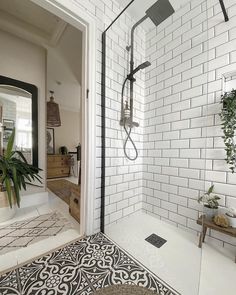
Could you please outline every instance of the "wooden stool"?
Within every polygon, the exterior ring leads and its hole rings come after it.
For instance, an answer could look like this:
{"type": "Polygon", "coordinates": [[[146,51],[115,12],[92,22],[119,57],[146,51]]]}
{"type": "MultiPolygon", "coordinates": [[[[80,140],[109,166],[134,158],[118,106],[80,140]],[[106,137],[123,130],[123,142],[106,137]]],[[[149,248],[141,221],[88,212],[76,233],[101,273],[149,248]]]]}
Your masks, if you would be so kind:
{"type": "MultiPolygon", "coordinates": [[[[232,237],[236,237],[236,228],[228,227],[229,228],[224,228],[217,225],[211,220],[206,219],[205,215],[203,215],[198,218],[197,223],[198,224],[202,226],[202,231],[199,238],[199,243],[198,247],[201,248],[202,248],[202,244],[205,240],[206,233],[208,228],[222,233],[232,237]]],[[[235,264],[236,262],[236,255],[235,257],[235,264]]]]}

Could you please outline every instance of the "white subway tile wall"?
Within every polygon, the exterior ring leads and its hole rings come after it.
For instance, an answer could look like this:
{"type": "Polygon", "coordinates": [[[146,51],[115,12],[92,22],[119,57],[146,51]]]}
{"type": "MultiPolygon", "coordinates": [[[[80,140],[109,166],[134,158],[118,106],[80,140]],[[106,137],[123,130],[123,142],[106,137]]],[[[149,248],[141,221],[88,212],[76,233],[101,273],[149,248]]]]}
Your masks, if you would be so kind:
{"type": "MultiPolygon", "coordinates": [[[[159,28],[155,28],[146,34],[146,48],[156,47],[157,56],[154,49],[150,55],[146,50],[146,57],[153,65],[146,71],[145,110],[144,118],[145,124],[144,133],[145,141],[151,144],[144,147],[143,162],[152,164],[143,165],[143,210],[164,220],[169,220],[177,226],[189,229],[197,233],[201,230],[196,224],[196,220],[203,208],[197,203],[197,199],[213,182],[215,186],[215,192],[221,195],[221,207],[236,205],[236,175],[230,173],[224,160],[225,154],[219,116],[222,85],[222,74],[236,70],[236,59],[234,58],[236,50],[236,3],[232,1],[224,1],[230,15],[230,22],[224,23],[219,1],[213,0],[209,1],[199,0],[190,2],[178,11],[165,23],[159,28]],[[161,89],[156,89],[157,83],[161,83],[161,89]]],[[[220,241],[222,245],[227,242],[233,244],[234,240],[212,232],[210,237],[220,241]]]]}
{"type": "MultiPolygon", "coordinates": [[[[143,140],[144,118],[145,71],[140,71],[135,75],[136,81],[134,88],[134,121],[139,123],[139,127],[132,130],[131,136],[137,146],[139,155],[138,159],[132,162],[126,159],[124,156],[123,146],[126,135],[124,129],[119,125],[121,105],[121,95],[122,85],[129,71],[129,58],[130,52],[126,50],[126,46],[130,45],[130,31],[132,26],[135,22],[125,12],[118,20],[107,32],[107,67],[106,84],[107,88],[106,97],[106,137],[107,141],[106,146],[106,176],[106,194],[105,201],[106,205],[105,216],[105,225],[111,224],[124,217],[142,209],[143,166],[143,140]]],[[[135,67],[145,61],[145,32],[142,28],[138,28],[135,35],[135,67]]],[[[128,141],[127,148],[128,153],[133,157],[134,153],[132,145],[128,141]]],[[[146,116],[155,119],[155,114],[150,111],[146,116]]],[[[129,90],[126,86],[124,100],[129,94],[129,90]]],[[[147,159],[146,166],[152,163],[152,158],[147,159]]],[[[150,48],[148,53],[152,54],[152,48],[150,48]]],[[[154,91],[158,91],[158,86],[154,91]]]]}
{"type": "MultiPolygon", "coordinates": [[[[214,181],[216,192],[222,195],[222,206],[236,206],[236,176],[230,173],[224,159],[224,148],[222,143],[219,116],[220,107],[219,102],[222,89],[222,74],[236,69],[236,0],[224,0],[229,12],[230,22],[224,23],[218,0],[193,0],[177,11],[161,25],[146,33],[139,27],[135,47],[135,65],[148,59],[153,65],[146,70],[146,76],[143,71],[138,73],[135,88],[134,118],[141,126],[134,129],[133,138],[138,147],[139,157],[134,163],[125,159],[122,147],[125,134],[119,125],[120,113],[121,87],[129,68],[128,62],[129,56],[125,48],[130,42],[130,29],[134,22],[126,12],[108,32],[107,48],[106,107],[106,226],[138,210],[144,210],[155,216],[178,226],[197,232],[201,229],[196,223],[197,214],[203,209],[197,202],[198,196],[214,181]]],[[[100,223],[101,130],[101,34],[122,9],[114,0],[74,0],[69,4],[72,10],[74,5],[86,10],[96,19],[97,27],[97,131],[97,189],[95,199],[96,206],[94,216],[95,222],[94,229],[98,232],[100,223]]],[[[212,238],[228,243],[233,243],[222,235],[212,234],[212,238]]]]}
{"type": "MultiPolygon", "coordinates": [[[[134,163],[131,163],[124,158],[124,154],[122,149],[124,134],[119,125],[120,114],[121,90],[122,84],[124,79],[128,73],[128,53],[125,48],[130,42],[130,30],[134,22],[127,13],[125,13],[109,31],[107,35],[107,52],[106,95],[106,201],[106,224],[111,223],[142,208],[142,193],[143,181],[142,168],[144,115],[144,94],[145,73],[139,73],[136,75],[137,81],[134,96],[135,101],[134,110],[134,115],[135,121],[139,122],[140,127],[135,129],[132,136],[137,144],[140,156],[134,163]]],[[[97,116],[96,121],[97,128],[96,129],[96,187],[94,221],[94,231],[100,231],[100,217],[101,197],[100,193],[101,181],[101,69],[102,33],[118,15],[124,7],[120,7],[116,1],[108,0],[72,0],[61,3],[74,12],[74,6],[86,11],[96,20],[97,30],[96,35],[97,39],[96,70],[96,74],[97,93],[96,100],[97,104],[96,109],[97,116]]],[[[145,56],[145,32],[139,27],[137,33],[140,38],[136,38],[135,47],[135,64],[143,63],[145,56]]],[[[130,144],[127,148],[130,149],[130,144]]]]}

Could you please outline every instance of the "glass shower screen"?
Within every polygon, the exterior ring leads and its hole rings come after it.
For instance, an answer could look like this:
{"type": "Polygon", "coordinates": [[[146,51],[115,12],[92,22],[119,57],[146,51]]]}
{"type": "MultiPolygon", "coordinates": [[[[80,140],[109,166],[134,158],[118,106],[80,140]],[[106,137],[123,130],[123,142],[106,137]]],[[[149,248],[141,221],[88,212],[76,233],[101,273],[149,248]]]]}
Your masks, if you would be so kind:
{"type": "MultiPolygon", "coordinates": [[[[103,100],[103,169],[102,211],[104,231],[108,238],[124,250],[119,250],[119,267],[123,267],[125,251],[145,269],[157,276],[158,285],[146,285],[134,275],[118,283],[133,283],[152,288],[160,293],[164,290],[170,294],[197,295],[199,291],[199,284],[201,261],[201,250],[198,246],[199,236],[203,228],[196,222],[202,214],[202,205],[198,203],[198,199],[203,193],[206,187],[204,175],[205,167],[204,151],[206,147],[202,129],[207,119],[202,111],[203,103],[207,104],[207,80],[201,79],[206,67],[201,62],[204,58],[208,59],[208,47],[206,43],[208,35],[206,0],[191,1],[157,0],[134,0],[111,25],[103,36],[104,53],[103,100]]],[[[113,10],[119,13],[130,2],[122,0],[113,3],[113,10]]]]}

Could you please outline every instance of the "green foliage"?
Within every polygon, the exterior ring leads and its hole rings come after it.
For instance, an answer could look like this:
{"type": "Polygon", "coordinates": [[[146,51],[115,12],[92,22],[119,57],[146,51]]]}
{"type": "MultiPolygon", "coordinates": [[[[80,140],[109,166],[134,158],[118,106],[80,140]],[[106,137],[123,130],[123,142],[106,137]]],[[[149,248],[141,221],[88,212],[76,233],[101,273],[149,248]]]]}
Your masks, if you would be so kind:
{"type": "Polygon", "coordinates": [[[219,207],[219,203],[218,200],[220,200],[220,197],[216,195],[213,195],[214,185],[212,185],[204,195],[199,197],[198,200],[198,202],[203,204],[206,207],[213,209],[217,209],[219,207]]]}
{"type": "Polygon", "coordinates": [[[23,154],[19,151],[13,151],[14,140],[15,136],[15,128],[13,131],[9,139],[6,150],[2,156],[0,156],[0,179],[1,187],[6,190],[9,204],[12,209],[13,198],[16,198],[17,205],[20,207],[20,191],[22,188],[26,190],[26,184],[35,185],[30,182],[37,180],[41,183],[41,178],[39,174],[40,169],[29,164],[27,162],[23,154]]]}
{"type": "Polygon", "coordinates": [[[236,168],[236,147],[235,140],[236,118],[236,90],[233,89],[231,92],[227,92],[221,97],[222,109],[220,115],[222,122],[222,129],[224,133],[223,140],[224,140],[226,155],[226,162],[230,165],[230,169],[232,173],[234,173],[236,168]]]}

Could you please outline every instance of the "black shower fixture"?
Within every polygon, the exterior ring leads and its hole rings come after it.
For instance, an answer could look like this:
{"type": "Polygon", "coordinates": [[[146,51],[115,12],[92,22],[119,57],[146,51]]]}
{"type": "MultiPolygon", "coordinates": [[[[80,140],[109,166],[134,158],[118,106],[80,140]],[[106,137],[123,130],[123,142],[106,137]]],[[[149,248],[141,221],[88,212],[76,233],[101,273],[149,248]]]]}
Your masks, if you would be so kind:
{"type": "Polygon", "coordinates": [[[219,0],[222,10],[223,14],[224,14],[225,22],[228,22],[229,20],[229,18],[226,10],[225,5],[223,0],[219,0]]]}
{"type": "Polygon", "coordinates": [[[122,86],[121,103],[121,114],[120,125],[124,127],[127,137],[124,144],[124,151],[125,155],[128,159],[133,161],[137,159],[138,155],[137,149],[131,137],[131,131],[133,127],[138,127],[139,123],[133,121],[133,92],[134,84],[136,80],[134,76],[138,71],[150,66],[152,64],[148,61],[144,62],[135,68],[134,67],[134,33],[136,28],[144,21],[149,18],[154,24],[156,27],[160,24],[175,12],[172,6],[168,0],[157,0],[151,7],[146,10],[145,14],[138,22],[134,24],[131,30],[131,42],[130,46],[125,47],[130,53],[130,71],[126,78],[125,78],[124,82],[122,86]],[[135,152],[135,157],[130,157],[126,151],[126,146],[129,139],[134,148],[135,152]],[[126,98],[124,102],[124,95],[125,85],[129,80],[129,97],[126,98]]]}
{"type": "Polygon", "coordinates": [[[148,61],[145,62],[141,64],[137,67],[127,76],[128,80],[133,81],[135,82],[134,75],[135,74],[140,70],[145,69],[145,68],[150,66],[152,64],[148,61]]]}
{"type": "MultiPolygon", "coordinates": [[[[144,21],[149,18],[151,19],[155,26],[157,26],[160,24],[175,12],[172,6],[168,0],[157,0],[151,7],[147,9],[144,16],[138,22],[134,24],[131,30],[131,45],[126,47],[127,50],[130,51],[130,72],[125,80],[122,88],[124,89],[125,84],[129,79],[130,83],[130,96],[129,101],[130,117],[128,121],[126,117],[126,123],[128,123],[129,127],[138,126],[138,123],[133,122],[133,89],[135,80],[133,75],[140,70],[146,68],[152,64],[148,61],[143,63],[134,69],[134,33],[136,28],[144,21]]],[[[120,126],[124,126],[125,122],[124,113],[124,104],[123,97],[122,95],[121,110],[121,115],[120,126]]]]}
{"type": "Polygon", "coordinates": [[[171,15],[175,12],[172,6],[168,0],[159,0],[153,4],[145,13],[146,13],[146,17],[149,17],[155,25],[156,27],[171,15]]]}

